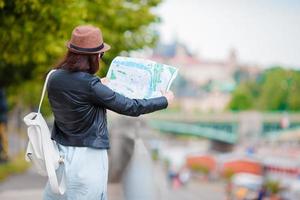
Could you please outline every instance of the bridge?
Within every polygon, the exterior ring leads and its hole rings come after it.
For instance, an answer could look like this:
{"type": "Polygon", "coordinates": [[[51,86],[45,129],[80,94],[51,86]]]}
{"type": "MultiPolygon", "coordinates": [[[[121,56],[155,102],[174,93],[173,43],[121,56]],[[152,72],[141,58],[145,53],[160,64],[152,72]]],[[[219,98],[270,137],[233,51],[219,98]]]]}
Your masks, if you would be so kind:
{"type": "Polygon", "coordinates": [[[206,138],[215,141],[232,145],[240,141],[244,138],[250,135],[261,138],[266,138],[283,134],[288,131],[300,127],[300,114],[293,114],[288,116],[289,120],[289,128],[282,128],[280,124],[281,120],[286,116],[279,113],[263,114],[250,112],[252,113],[228,113],[216,115],[208,114],[204,116],[192,114],[187,115],[182,113],[162,114],[155,116],[154,114],[149,120],[149,125],[153,128],[160,131],[162,133],[168,133],[176,135],[186,135],[206,138]]]}
{"type": "Polygon", "coordinates": [[[224,124],[224,127],[219,128],[218,124],[214,124],[211,126],[207,125],[183,123],[170,121],[163,121],[153,120],[149,122],[149,123],[151,127],[165,133],[166,132],[167,132],[178,135],[186,135],[202,137],[223,142],[230,143],[228,144],[233,144],[237,142],[237,135],[230,125],[224,124]]]}

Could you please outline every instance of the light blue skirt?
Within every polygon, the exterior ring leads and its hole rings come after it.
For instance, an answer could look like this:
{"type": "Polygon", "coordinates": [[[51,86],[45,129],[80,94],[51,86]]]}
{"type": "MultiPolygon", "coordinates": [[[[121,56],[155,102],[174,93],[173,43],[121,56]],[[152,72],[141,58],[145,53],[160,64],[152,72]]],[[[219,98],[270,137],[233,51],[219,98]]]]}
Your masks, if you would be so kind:
{"type": "Polygon", "coordinates": [[[65,169],[66,177],[66,191],[63,195],[59,195],[52,192],[50,186],[48,182],[45,188],[43,198],[45,200],[107,200],[107,191],[108,169],[108,161],[107,150],[88,148],[90,147],[79,147],[65,146],[58,144],[61,154],[64,155],[64,164],[58,170],[59,177],[65,169]]]}

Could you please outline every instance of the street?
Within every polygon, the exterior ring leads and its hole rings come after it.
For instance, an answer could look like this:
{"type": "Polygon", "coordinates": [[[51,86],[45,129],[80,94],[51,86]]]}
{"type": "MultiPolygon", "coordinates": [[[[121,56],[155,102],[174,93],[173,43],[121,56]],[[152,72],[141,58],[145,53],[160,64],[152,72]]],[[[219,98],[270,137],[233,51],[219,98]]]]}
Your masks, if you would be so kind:
{"type": "MultiPolygon", "coordinates": [[[[46,182],[46,179],[36,174],[31,170],[30,170],[24,174],[16,175],[10,177],[4,182],[0,184],[0,200],[18,200],[20,199],[25,200],[38,200],[42,199],[43,188],[46,182]]],[[[185,187],[177,189],[170,189],[164,188],[165,193],[164,198],[172,200],[200,200],[221,200],[225,199],[224,192],[224,186],[220,183],[207,183],[192,181],[185,187]]],[[[122,188],[120,184],[109,184],[108,189],[109,200],[123,200],[123,195],[122,188]]]]}
{"type": "MultiPolygon", "coordinates": [[[[26,172],[26,173],[18,175],[15,175],[8,178],[2,183],[0,183],[0,199],[3,200],[40,200],[42,199],[43,187],[45,186],[46,182],[46,178],[43,177],[35,173],[34,173],[32,169],[31,169],[26,172]]],[[[113,200],[122,200],[122,195],[121,191],[122,191],[119,184],[109,184],[109,198],[113,200]]]]}
{"type": "Polygon", "coordinates": [[[225,200],[225,196],[224,185],[221,184],[223,183],[217,183],[201,182],[191,181],[187,186],[179,189],[173,190],[169,190],[168,195],[167,195],[169,200],[178,200],[182,199],[187,200],[225,200]]]}

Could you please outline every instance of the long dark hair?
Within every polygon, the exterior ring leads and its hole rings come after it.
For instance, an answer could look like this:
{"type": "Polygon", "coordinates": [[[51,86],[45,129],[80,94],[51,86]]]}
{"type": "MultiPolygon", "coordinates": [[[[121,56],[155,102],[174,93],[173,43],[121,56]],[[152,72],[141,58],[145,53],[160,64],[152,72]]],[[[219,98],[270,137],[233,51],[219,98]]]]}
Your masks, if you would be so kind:
{"type": "Polygon", "coordinates": [[[74,53],[70,51],[68,51],[66,55],[62,61],[54,68],[59,69],[64,69],[73,72],[81,71],[90,73],[91,74],[95,74],[99,69],[99,54],[82,54],[74,53]]]}

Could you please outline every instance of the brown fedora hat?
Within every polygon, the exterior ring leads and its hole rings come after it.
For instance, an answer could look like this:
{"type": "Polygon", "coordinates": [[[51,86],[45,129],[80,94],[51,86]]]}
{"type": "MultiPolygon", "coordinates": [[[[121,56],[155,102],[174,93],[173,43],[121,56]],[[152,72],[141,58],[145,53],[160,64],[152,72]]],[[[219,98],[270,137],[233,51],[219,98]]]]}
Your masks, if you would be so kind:
{"type": "Polygon", "coordinates": [[[71,52],[83,54],[94,54],[104,52],[110,49],[110,45],[107,44],[103,42],[102,32],[99,28],[89,25],[80,25],[82,26],[78,26],[73,30],[71,38],[71,40],[67,43],[67,47],[71,52]]]}

